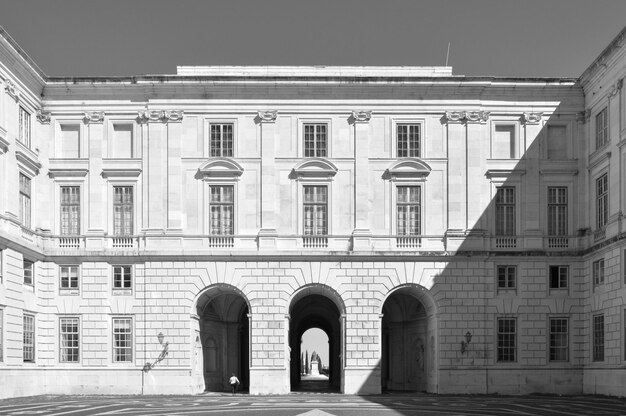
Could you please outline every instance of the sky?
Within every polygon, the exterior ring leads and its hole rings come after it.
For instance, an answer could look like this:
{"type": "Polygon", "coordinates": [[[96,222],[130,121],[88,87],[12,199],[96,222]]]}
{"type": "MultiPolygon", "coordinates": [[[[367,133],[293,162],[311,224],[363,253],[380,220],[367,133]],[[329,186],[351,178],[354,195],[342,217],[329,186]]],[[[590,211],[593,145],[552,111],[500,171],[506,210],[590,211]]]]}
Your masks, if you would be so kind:
{"type": "Polygon", "coordinates": [[[529,77],[578,77],[626,24],[626,0],[255,0],[0,0],[0,23],[45,73],[51,76],[108,76],[176,73],[176,65],[290,65],[445,66],[448,45],[450,43],[449,63],[455,75],[529,77]]]}

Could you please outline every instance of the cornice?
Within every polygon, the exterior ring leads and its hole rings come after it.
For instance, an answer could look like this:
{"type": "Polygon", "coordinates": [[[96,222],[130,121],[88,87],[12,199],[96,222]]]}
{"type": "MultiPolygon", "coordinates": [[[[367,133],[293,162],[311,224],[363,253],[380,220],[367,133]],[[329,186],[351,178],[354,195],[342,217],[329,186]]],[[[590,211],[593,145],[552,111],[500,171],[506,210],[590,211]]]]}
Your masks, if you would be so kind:
{"type": "Polygon", "coordinates": [[[504,179],[508,178],[512,176],[521,176],[526,174],[526,169],[488,169],[485,174],[488,179],[492,179],[497,178],[504,179]]]}
{"type": "Polygon", "coordinates": [[[141,174],[142,170],[138,168],[103,168],[103,169],[101,174],[103,178],[118,177],[137,177],[141,174]]]}
{"type": "Polygon", "coordinates": [[[20,148],[15,151],[15,154],[18,161],[20,163],[27,169],[31,171],[34,175],[38,175],[42,165],[37,159],[33,152],[28,150],[24,150],[20,148]]]}
{"type": "Polygon", "coordinates": [[[84,168],[51,168],[47,171],[50,178],[66,177],[85,177],[89,171],[88,169],[84,168]]]}

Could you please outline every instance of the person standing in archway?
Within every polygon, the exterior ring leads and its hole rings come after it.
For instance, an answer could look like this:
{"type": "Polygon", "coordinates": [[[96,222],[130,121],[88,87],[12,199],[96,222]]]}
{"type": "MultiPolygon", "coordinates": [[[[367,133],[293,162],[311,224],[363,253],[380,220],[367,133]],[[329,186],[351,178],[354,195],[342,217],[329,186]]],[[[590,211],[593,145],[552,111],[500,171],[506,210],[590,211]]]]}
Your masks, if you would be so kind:
{"type": "Polygon", "coordinates": [[[229,380],[229,383],[232,389],[232,395],[234,395],[236,391],[237,386],[241,383],[240,382],[236,376],[233,372],[229,380]]]}

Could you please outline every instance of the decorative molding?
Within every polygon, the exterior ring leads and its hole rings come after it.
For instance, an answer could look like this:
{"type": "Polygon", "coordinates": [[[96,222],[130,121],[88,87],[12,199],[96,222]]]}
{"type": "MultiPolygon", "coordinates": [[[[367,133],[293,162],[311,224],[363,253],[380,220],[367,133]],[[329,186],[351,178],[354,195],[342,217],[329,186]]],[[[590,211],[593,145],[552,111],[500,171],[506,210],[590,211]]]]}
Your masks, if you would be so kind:
{"type": "Polygon", "coordinates": [[[40,169],[42,165],[34,156],[30,154],[32,152],[27,152],[20,150],[16,150],[15,154],[18,161],[22,166],[30,171],[34,175],[38,175],[40,169]]]}
{"type": "Polygon", "coordinates": [[[623,78],[618,80],[611,86],[611,90],[609,92],[609,97],[612,97],[616,95],[621,91],[623,84],[623,78]]]}
{"type": "Polygon", "coordinates": [[[10,144],[8,140],[7,139],[7,131],[3,128],[0,125],[0,152],[5,153],[8,151],[9,144],[10,144]]]}
{"type": "Polygon", "coordinates": [[[542,119],[543,112],[532,113],[534,112],[525,112],[524,111],[523,116],[524,123],[530,125],[535,124],[539,124],[539,123],[542,119]]]}
{"type": "Polygon", "coordinates": [[[485,175],[488,179],[492,179],[496,178],[505,179],[509,178],[514,175],[521,176],[526,174],[526,169],[488,169],[485,175]]]}
{"type": "Polygon", "coordinates": [[[230,158],[213,158],[199,166],[197,179],[210,180],[208,179],[218,178],[222,179],[227,178],[235,179],[239,177],[243,174],[244,170],[242,166],[230,158]]]}
{"type": "Polygon", "coordinates": [[[578,169],[561,170],[557,169],[542,169],[538,172],[543,176],[555,176],[560,175],[571,176],[575,176],[579,173],[578,169]]]}
{"type": "Polygon", "coordinates": [[[261,122],[275,122],[277,117],[277,111],[275,110],[261,110],[257,112],[258,117],[261,122]]]}
{"type": "Polygon", "coordinates": [[[606,161],[610,160],[611,154],[610,150],[606,152],[602,153],[594,154],[590,156],[589,161],[588,168],[587,166],[588,171],[591,171],[606,160],[606,161]]]}
{"type": "Polygon", "coordinates": [[[89,170],[85,168],[49,168],[48,174],[50,178],[65,177],[85,177],[89,170]]]}
{"type": "Polygon", "coordinates": [[[12,97],[15,101],[19,101],[20,93],[15,85],[12,81],[7,79],[6,81],[5,79],[5,89],[6,93],[12,97]]]}
{"type": "Polygon", "coordinates": [[[49,112],[45,112],[41,110],[37,110],[36,113],[36,117],[38,121],[42,124],[49,124],[51,120],[51,113],[49,112]]]}
{"type": "Polygon", "coordinates": [[[383,179],[394,181],[401,180],[408,180],[425,179],[433,169],[425,162],[416,158],[405,158],[407,159],[402,159],[396,162],[385,171],[383,175],[383,179]]]}
{"type": "Polygon", "coordinates": [[[490,112],[480,110],[480,111],[445,111],[445,117],[448,123],[482,123],[480,124],[487,122],[490,116],[490,112]]]}
{"type": "Polygon", "coordinates": [[[133,169],[134,168],[103,168],[102,172],[101,174],[103,178],[116,177],[137,177],[141,174],[142,170],[137,168],[133,169]]]}
{"type": "Polygon", "coordinates": [[[90,123],[101,123],[104,121],[104,117],[105,115],[104,111],[86,111],[88,112],[84,112],[84,116],[83,118],[85,122],[85,123],[89,124],[90,123]]]}
{"type": "Polygon", "coordinates": [[[356,123],[366,123],[370,121],[372,115],[372,111],[366,111],[360,110],[362,111],[352,111],[351,114],[352,121],[356,123]]]}
{"type": "Polygon", "coordinates": [[[322,158],[310,158],[305,161],[300,163],[292,169],[290,179],[302,180],[308,178],[332,180],[331,179],[335,176],[338,171],[337,167],[334,164],[327,160],[322,158]]]}
{"type": "Polygon", "coordinates": [[[183,118],[184,110],[139,110],[137,119],[139,123],[158,122],[181,122],[183,118]]]}

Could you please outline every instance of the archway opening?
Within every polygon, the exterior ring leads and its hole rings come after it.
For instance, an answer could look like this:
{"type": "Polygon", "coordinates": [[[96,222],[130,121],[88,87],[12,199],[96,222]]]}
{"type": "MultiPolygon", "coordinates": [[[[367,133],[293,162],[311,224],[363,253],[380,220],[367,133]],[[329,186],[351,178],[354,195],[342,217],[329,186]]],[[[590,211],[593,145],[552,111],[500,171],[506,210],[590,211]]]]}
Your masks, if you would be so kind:
{"type": "Polygon", "coordinates": [[[427,310],[422,302],[408,290],[397,290],[387,298],[383,306],[382,331],[381,387],[383,391],[426,391],[428,387],[428,380],[429,372],[433,365],[427,360],[434,360],[433,354],[429,353],[429,322],[427,310]]]}
{"type": "Polygon", "coordinates": [[[329,364],[328,360],[329,356],[329,336],[324,330],[314,327],[305,331],[301,338],[301,352],[300,357],[301,369],[300,373],[301,379],[301,385],[307,384],[311,384],[311,390],[322,390],[330,387],[329,382],[329,364]]]}
{"type": "MultiPolygon", "coordinates": [[[[339,391],[341,383],[341,336],[340,313],[335,303],[325,296],[318,294],[310,294],[299,299],[291,306],[289,339],[291,352],[291,365],[290,374],[292,391],[339,391]],[[302,340],[305,333],[314,327],[327,335],[328,352],[326,358],[317,351],[317,357],[312,357],[313,352],[303,347],[302,340]],[[311,358],[322,359],[322,371],[328,375],[312,379],[311,374],[312,370],[311,363],[311,358]],[[301,374],[308,364],[309,374],[301,374]]],[[[318,365],[317,372],[321,369],[318,365]]]]}
{"type": "Polygon", "coordinates": [[[249,336],[248,305],[244,297],[232,289],[226,288],[204,292],[197,302],[197,314],[199,318],[200,337],[202,350],[202,367],[205,391],[220,392],[229,391],[228,380],[232,373],[236,374],[240,382],[239,391],[249,391],[249,336]]]}

